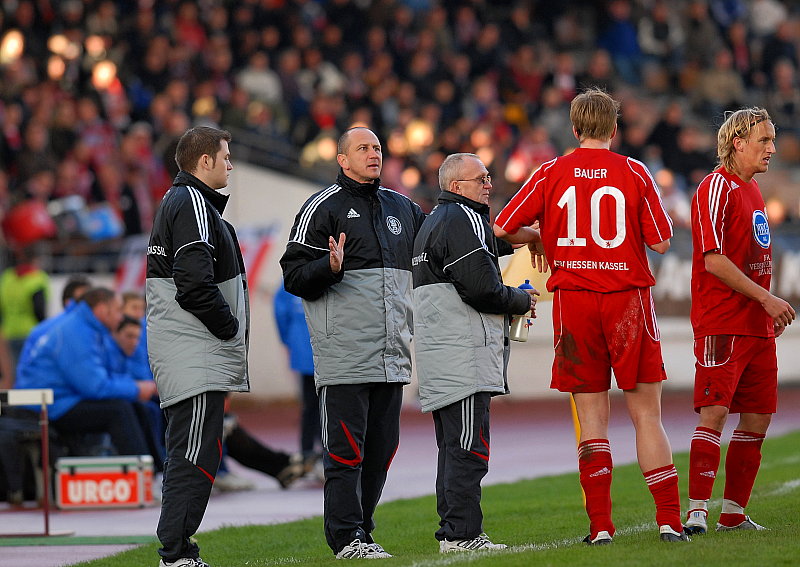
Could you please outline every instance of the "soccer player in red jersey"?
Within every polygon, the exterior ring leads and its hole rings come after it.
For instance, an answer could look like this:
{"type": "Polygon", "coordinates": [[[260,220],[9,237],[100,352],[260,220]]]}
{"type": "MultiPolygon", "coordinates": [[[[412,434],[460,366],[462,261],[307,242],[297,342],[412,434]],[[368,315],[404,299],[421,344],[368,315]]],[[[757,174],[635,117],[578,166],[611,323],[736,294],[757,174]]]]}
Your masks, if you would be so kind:
{"type": "Polygon", "coordinates": [[[612,368],[635,428],[638,461],[656,505],[656,518],[662,541],[688,541],[681,522],[678,476],[672,461],[671,448],[661,422],[661,382],[666,379],[650,287],[656,283],[647,264],[645,245],[660,254],[668,250],[673,229],[652,176],[644,164],[608,150],[616,132],[619,104],[600,89],[590,89],[573,98],[569,114],[579,146],[574,152],[545,163],[529,178],[496,219],[495,235],[515,243],[526,242],[538,253],[542,245],[552,272],[546,287],[554,293],[553,316],[555,352],[551,388],[573,393],[581,431],[578,452],[580,480],[586,496],[586,508],[590,521],[590,533],[584,541],[591,544],[610,543],[615,531],[611,516],[610,489],[613,465],[608,437],[609,396],[612,368]],[[530,225],[539,220],[541,243],[530,225]]]}
{"type": "Polygon", "coordinates": [[[693,328],[696,363],[694,406],[701,418],[691,441],[689,481],[689,510],[685,531],[701,534],[706,532],[707,507],[720,461],[720,437],[729,412],[739,413],[740,417],[728,448],[725,465],[726,477],[722,510],[717,527],[718,531],[764,529],[744,514],[761,461],[761,446],[777,404],[777,362],[775,340],[795,318],[795,311],[788,303],[769,292],[772,267],[770,232],[763,199],[754,175],[766,172],[775,149],[775,128],[766,110],[759,108],[747,108],[731,113],[719,129],[717,151],[720,165],[700,183],[692,201],[692,230],[693,250],[691,319],[693,328]]]}

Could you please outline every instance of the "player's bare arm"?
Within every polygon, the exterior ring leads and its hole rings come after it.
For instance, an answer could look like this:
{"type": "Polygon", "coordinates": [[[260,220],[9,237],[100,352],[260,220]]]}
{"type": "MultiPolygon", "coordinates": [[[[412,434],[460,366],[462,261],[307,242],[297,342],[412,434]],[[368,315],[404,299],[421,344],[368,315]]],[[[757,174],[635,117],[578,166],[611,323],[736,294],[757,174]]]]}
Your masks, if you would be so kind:
{"type": "Polygon", "coordinates": [[[789,303],[771,293],[751,280],[729,259],[724,255],[712,251],[706,253],[704,257],[705,269],[724,283],[734,290],[761,304],[769,316],[773,318],[776,330],[781,329],[792,323],[796,316],[795,311],[789,303]]]}
{"type": "Polygon", "coordinates": [[[527,244],[531,255],[531,262],[534,269],[541,273],[546,272],[548,268],[548,263],[544,253],[543,245],[539,231],[531,227],[522,227],[512,234],[505,231],[496,224],[494,224],[493,229],[495,236],[504,240],[512,244],[527,244]]]}
{"type": "Polygon", "coordinates": [[[512,244],[527,244],[536,240],[540,240],[539,232],[530,227],[521,227],[514,233],[508,233],[496,224],[494,224],[493,229],[495,236],[504,240],[512,244]]]}
{"type": "Polygon", "coordinates": [[[338,273],[342,269],[344,254],[344,246],[346,238],[345,233],[340,233],[338,243],[333,236],[329,236],[330,263],[332,273],[338,273]]]}
{"type": "Polygon", "coordinates": [[[650,249],[660,254],[663,254],[670,248],[671,244],[670,238],[663,241],[652,245],[647,245],[650,249]]]}

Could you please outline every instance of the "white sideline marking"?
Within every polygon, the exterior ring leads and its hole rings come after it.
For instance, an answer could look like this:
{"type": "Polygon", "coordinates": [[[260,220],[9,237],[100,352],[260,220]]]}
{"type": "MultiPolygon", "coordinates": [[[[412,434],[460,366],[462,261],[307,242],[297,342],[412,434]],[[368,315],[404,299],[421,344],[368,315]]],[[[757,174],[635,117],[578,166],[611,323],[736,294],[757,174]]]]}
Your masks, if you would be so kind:
{"type": "MultiPolygon", "coordinates": [[[[540,551],[568,547],[582,543],[582,537],[565,539],[542,543],[524,544],[510,547],[504,550],[467,552],[454,552],[434,558],[413,562],[410,567],[444,566],[462,563],[468,563],[484,559],[489,556],[522,553],[530,551],[540,551]]],[[[626,527],[616,531],[615,537],[619,535],[630,535],[650,530],[656,531],[655,523],[649,522],[633,526],[626,527]]]]}
{"type": "Polygon", "coordinates": [[[794,455],[772,462],[764,463],[763,462],[759,469],[765,469],[774,468],[783,465],[788,464],[792,464],[800,462],[800,455],[794,455]]]}
{"type": "Polygon", "coordinates": [[[293,557],[282,557],[280,558],[259,559],[252,561],[245,561],[245,565],[251,565],[255,566],[266,565],[282,565],[297,564],[302,563],[302,561],[293,557]]]}
{"type": "Polygon", "coordinates": [[[766,496],[777,496],[786,494],[800,488],[800,479],[795,479],[785,482],[777,488],[771,491],[766,493],[766,496]]]}

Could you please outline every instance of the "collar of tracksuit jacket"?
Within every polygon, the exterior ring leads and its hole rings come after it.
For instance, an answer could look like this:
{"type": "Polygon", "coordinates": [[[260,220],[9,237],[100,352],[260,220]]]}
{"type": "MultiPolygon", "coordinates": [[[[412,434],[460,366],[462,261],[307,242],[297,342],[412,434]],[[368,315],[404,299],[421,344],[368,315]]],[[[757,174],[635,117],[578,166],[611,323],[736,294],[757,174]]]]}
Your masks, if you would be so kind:
{"type": "Polygon", "coordinates": [[[173,183],[174,186],[180,186],[187,185],[195,188],[201,191],[202,195],[216,208],[220,215],[222,215],[228,201],[229,196],[220,193],[212,189],[193,175],[184,171],[180,171],[177,175],[173,183]]]}
{"type": "Polygon", "coordinates": [[[365,197],[375,197],[380,186],[380,179],[377,179],[370,183],[361,183],[349,177],[340,169],[337,178],[337,184],[346,190],[365,197]]]}
{"type": "Polygon", "coordinates": [[[471,208],[482,215],[488,215],[490,210],[488,205],[485,205],[458,194],[448,191],[442,191],[438,198],[438,203],[453,202],[463,204],[471,208]]]}

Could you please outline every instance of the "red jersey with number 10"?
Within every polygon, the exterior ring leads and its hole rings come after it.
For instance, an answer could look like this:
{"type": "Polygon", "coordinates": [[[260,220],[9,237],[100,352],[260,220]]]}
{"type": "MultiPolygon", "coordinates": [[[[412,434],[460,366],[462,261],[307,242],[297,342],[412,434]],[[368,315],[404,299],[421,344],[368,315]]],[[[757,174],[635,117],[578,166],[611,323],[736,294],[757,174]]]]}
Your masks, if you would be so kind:
{"type": "Polygon", "coordinates": [[[714,251],[724,255],[749,278],[765,289],[770,289],[772,266],[770,231],[763,198],[755,179],[747,183],[720,167],[710,174],[700,183],[692,201],[692,225],[693,257],[691,290],[692,294],[691,320],[696,338],[722,334],[774,337],[773,321],[759,303],[734,290],[706,270],[704,257],[707,252],[714,251]]]}
{"type": "Polygon", "coordinates": [[[525,183],[497,217],[496,224],[506,232],[512,233],[538,220],[545,251],[552,273],[547,284],[547,289],[582,290],[601,292],[613,292],[652,286],[655,282],[647,261],[645,246],[659,243],[672,237],[672,223],[662,204],[656,184],[646,166],[638,161],[604,149],[577,148],[574,152],[543,164],[525,183]]]}

